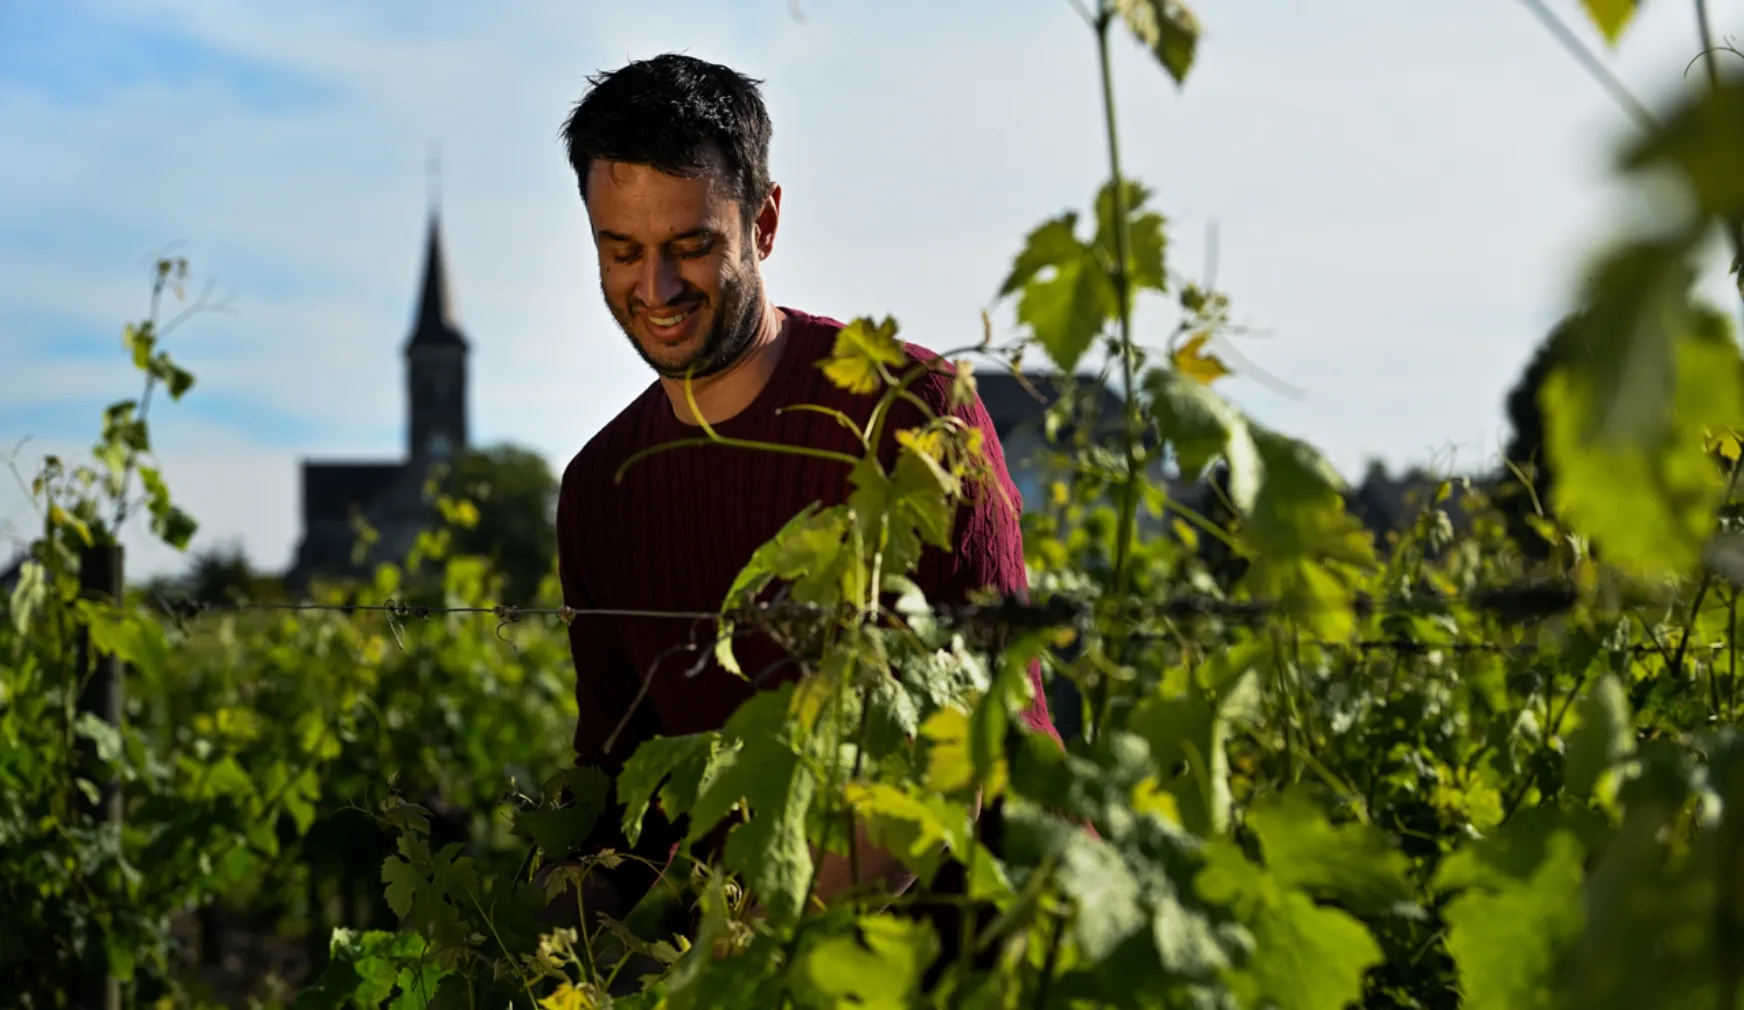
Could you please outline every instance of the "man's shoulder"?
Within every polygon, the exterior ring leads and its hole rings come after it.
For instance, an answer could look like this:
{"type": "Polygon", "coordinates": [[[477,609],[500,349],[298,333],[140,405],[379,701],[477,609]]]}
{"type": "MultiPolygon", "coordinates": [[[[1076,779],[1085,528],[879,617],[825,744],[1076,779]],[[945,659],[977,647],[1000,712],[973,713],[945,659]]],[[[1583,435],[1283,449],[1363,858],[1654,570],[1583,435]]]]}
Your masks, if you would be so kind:
{"type": "Polygon", "coordinates": [[[973,423],[979,420],[975,415],[983,409],[973,382],[972,370],[967,376],[960,376],[958,364],[937,351],[911,341],[899,341],[899,345],[907,358],[909,365],[917,364],[926,366],[926,370],[908,386],[908,390],[937,414],[955,414],[973,423]],[[960,378],[968,378],[968,382],[959,382],[960,378]]]}
{"type": "MultiPolygon", "coordinates": [[[[942,411],[950,409],[957,372],[956,364],[934,350],[912,341],[898,338],[897,345],[905,360],[898,368],[903,369],[915,364],[927,365],[927,371],[909,385],[909,390],[934,410],[942,411]]],[[[805,343],[807,355],[820,361],[832,354],[837,334],[851,324],[838,318],[785,307],[783,311],[787,312],[800,322],[807,337],[805,343]]],[[[876,326],[878,321],[867,317],[876,326]]]]}
{"type": "MultiPolygon", "coordinates": [[[[910,390],[936,410],[949,410],[957,384],[958,374],[956,363],[929,348],[910,342],[904,341],[899,344],[912,363],[926,365],[926,371],[910,386],[910,390]]],[[[975,396],[972,384],[966,390],[971,398],[979,399],[975,396]]]]}

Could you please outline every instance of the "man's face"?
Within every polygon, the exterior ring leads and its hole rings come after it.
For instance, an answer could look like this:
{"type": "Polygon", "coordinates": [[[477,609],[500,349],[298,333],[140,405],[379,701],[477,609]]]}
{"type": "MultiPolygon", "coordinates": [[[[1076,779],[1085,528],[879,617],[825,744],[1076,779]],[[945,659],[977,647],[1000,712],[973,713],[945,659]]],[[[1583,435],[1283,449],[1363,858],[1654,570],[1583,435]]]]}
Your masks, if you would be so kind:
{"type": "Polygon", "coordinates": [[[762,300],[759,262],[771,246],[779,191],[766,200],[752,226],[747,228],[731,183],[715,156],[708,169],[689,179],[668,175],[646,165],[596,161],[589,168],[586,203],[599,257],[602,291],[610,310],[642,359],[659,374],[672,378],[709,376],[735,363],[758,331],[762,300]]]}

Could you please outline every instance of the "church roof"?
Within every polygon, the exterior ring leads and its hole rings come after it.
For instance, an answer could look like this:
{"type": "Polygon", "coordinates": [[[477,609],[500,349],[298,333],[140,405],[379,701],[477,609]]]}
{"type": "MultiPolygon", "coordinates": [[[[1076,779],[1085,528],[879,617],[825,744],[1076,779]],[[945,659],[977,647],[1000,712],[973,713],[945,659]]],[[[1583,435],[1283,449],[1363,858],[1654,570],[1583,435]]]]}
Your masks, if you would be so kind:
{"type": "Polygon", "coordinates": [[[456,346],[464,350],[469,346],[453,318],[440,237],[439,220],[433,211],[429,223],[425,264],[418,304],[418,314],[406,347],[408,353],[419,347],[456,346]]]}
{"type": "Polygon", "coordinates": [[[405,464],[381,462],[305,462],[303,469],[303,513],[305,523],[324,518],[346,518],[354,506],[366,512],[405,470],[405,464]]]}

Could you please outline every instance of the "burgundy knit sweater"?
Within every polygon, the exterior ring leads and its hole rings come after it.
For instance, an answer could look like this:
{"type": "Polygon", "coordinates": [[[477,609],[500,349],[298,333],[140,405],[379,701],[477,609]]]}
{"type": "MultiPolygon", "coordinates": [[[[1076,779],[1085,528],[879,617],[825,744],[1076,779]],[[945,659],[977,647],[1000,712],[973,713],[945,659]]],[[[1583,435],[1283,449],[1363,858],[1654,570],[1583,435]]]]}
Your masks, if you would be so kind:
{"type": "MultiPolygon", "coordinates": [[[[618,484],[613,477],[626,458],[646,447],[702,434],[679,421],[657,381],[600,430],[571,461],[562,476],[557,519],[559,569],[565,602],[572,608],[715,613],[752,553],[807,504],[838,505],[851,493],[846,463],[716,445],[663,450],[632,465],[618,484]]],[[[615,773],[641,742],[655,735],[680,735],[720,728],[734,709],[757,690],[774,687],[799,673],[774,643],[759,634],[735,639],[733,652],[749,678],[770,671],[756,687],[720,668],[712,658],[715,630],[709,621],[640,616],[614,617],[580,614],[570,625],[579,715],[574,742],[578,762],[615,773]],[[651,677],[645,698],[607,754],[603,745],[633,703],[644,676],[651,677]]],[[[972,588],[995,587],[1007,593],[1027,591],[1016,490],[988,414],[979,401],[951,411],[949,375],[927,374],[910,388],[938,414],[952,412],[983,431],[985,453],[1011,504],[983,491],[956,516],[954,552],[926,549],[916,580],[931,602],[962,602],[972,588]]],[[[788,336],[768,385],[747,409],[713,428],[722,436],[811,446],[862,456],[854,436],[830,417],[814,411],[776,411],[784,406],[810,402],[843,411],[863,428],[876,398],[838,389],[817,365],[831,350],[841,322],[787,308],[788,336]]],[[[1036,698],[1024,721],[1057,740],[1037,668],[1031,669],[1036,698]]],[[[922,422],[919,409],[899,401],[885,435],[922,422]]],[[[938,359],[926,349],[904,344],[916,361],[938,359]]]]}

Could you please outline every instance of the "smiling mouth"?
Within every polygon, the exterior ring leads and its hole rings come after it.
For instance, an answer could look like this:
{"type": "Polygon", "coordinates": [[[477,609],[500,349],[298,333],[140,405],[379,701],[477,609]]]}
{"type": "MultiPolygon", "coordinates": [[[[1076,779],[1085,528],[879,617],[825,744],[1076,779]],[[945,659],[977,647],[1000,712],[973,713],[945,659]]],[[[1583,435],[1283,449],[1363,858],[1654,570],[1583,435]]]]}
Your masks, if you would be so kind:
{"type": "Polygon", "coordinates": [[[645,310],[643,314],[644,323],[651,336],[659,342],[671,344],[681,342],[688,337],[693,317],[700,306],[694,303],[677,309],[645,310]]]}

